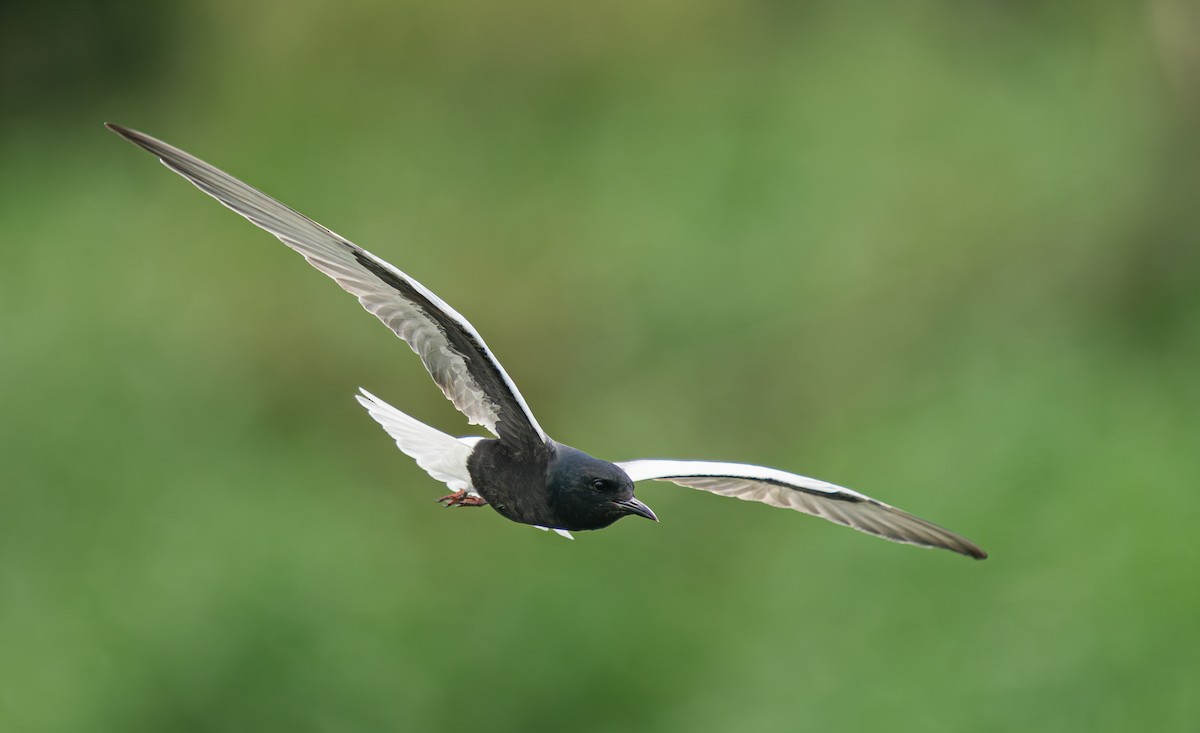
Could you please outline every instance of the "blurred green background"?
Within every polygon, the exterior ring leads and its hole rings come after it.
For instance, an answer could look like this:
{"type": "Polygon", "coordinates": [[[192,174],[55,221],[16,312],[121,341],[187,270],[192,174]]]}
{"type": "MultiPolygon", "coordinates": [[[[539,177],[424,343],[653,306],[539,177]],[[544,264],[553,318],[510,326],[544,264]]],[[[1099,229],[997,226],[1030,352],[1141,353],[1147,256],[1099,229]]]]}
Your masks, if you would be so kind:
{"type": "Polygon", "coordinates": [[[0,730],[13,731],[665,730],[670,731],[1184,731],[1200,720],[1200,495],[1200,11],[1189,1],[1032,3],[551,2],[212,2],[112,3],[5,4],[0,21],[0,247],[0,730]],[[654,483],[638,490],[663,523],[629,520],[571,542],[502,521],[490,511],[440,510],[431,499],[444,492],[398,451],[351,397],[360,385],[448,432],[477,435],[440,395],[407,348],[298,257],[100,126],[107,119],[147,131],[229,170],[406,269],[473,319],[552,436],[605,458],[713,458],[763,463],[852,486],[966,534],[993,555],[983,563],[888,543],[807,517],[654,483]]]}

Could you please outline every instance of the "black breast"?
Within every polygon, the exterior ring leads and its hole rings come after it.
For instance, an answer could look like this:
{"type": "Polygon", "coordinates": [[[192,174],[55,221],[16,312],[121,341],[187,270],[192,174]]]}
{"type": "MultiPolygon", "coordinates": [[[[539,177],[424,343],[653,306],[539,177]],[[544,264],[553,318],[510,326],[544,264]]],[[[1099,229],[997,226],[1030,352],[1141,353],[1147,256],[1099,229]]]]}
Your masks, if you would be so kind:
{"type": "Polygon", "coordinates": [[[474,487],[490,506],[503,516],[515,522],[545,526],[557,526],[557,519],[550,507],[547,483],[547,453],[543,452],[513,451],[510,447],[493,438],[478,442],[470,457],[467,466],[474,487]]]}

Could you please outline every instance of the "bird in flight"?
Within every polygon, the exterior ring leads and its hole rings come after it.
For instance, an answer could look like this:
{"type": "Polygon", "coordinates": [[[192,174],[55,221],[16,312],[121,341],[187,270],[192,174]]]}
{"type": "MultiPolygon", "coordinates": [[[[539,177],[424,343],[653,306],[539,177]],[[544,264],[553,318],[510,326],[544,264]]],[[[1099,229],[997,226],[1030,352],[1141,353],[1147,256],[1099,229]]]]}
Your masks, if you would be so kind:
{"type": "Polygon", "coordinates": [[[982,549],[957,534],[856,491],[775,469],[742,463],[657,459],[608,462],[553,440],[544,432],[520,392],[473,326],[441,298],[402,271],[305,216],[188,153],[142,133],[113,123],[107,128],[158,157],[163,164],[230,209],[279,239],[340,285],[414,350],[445,395],[472,423],[486,428],[496,437],[452,437],[405,414],[364,390],[355,397],[404,452],[434,479],[445,483],[452,492],[438,500],[445,506],[489,506],[505,518],[570,537],[572,531],[601,529],[630,514],[658,522],[655,512],[634,496],[634,483],[651,479],[806,513],[892,541],[948,550],[979,559],[988,557],[982,549]]]}

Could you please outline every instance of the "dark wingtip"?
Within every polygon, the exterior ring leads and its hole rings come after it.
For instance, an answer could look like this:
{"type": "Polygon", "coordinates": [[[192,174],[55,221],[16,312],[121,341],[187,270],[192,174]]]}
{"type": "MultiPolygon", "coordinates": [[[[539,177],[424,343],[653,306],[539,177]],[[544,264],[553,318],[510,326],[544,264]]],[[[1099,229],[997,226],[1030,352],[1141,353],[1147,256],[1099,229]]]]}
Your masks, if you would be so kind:
{"type": "Polygon", "coordinates": [[[143,133],[114,123],[105,122],[104,126],[111,131],[119,135],[125,139],[153,153],[157,154],[153,145],[156,141],[143,133]]]}
{"type": "Polygon", "coordinates": [[[109,122],[105,122],[104,125],[107,129],[117,134],[127,140],[142,147],[145,147],[141,140],[142,134],[136,131],[114,123],[109,122]]]}

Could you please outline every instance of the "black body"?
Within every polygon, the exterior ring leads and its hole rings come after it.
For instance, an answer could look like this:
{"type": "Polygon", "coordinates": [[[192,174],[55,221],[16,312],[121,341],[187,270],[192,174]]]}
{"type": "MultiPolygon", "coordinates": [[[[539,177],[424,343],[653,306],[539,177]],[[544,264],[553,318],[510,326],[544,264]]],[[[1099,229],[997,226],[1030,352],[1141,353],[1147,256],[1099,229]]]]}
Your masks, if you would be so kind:
{"type": "Polygon", "coordinates": [[[502,440],[486,439],[477,444],[467,464],[473,487],[499,514],[513,521],[555,529],[576,530],[603,529],[626,515],[634,514],[656,520],[652,512],[633,496],[633,481],[618,466],[557,442],[543,444],[534,450],[515,450],[502,440]]]}

